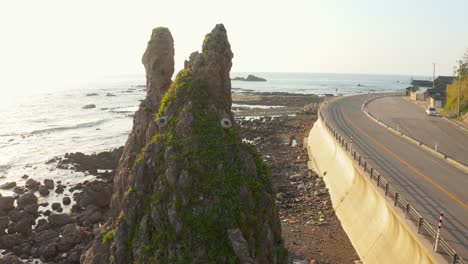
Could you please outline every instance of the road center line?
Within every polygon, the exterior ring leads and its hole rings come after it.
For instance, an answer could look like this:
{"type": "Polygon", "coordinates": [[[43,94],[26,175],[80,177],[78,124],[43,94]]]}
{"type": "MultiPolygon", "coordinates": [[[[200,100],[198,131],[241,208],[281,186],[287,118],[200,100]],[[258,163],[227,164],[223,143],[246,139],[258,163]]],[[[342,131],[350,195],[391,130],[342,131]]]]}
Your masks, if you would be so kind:
{"type": "Polygon", "coordinates": [[[466,208],[468,207],[466,204],[453,194],[445,189],[437,183],[431,178],[423,173],[418,169],[412,165],[401,158],[395,153],[383,144],[378,141],[368,134],[363,130],[350,121],[343,112],[341,108],[340,107],[340,112],[341,112],[345,120],[355,128],[358,130],[372,141],[394,157],[426,180],[430,183],[435,187],[446,194],[450,198],[466,208]]]}

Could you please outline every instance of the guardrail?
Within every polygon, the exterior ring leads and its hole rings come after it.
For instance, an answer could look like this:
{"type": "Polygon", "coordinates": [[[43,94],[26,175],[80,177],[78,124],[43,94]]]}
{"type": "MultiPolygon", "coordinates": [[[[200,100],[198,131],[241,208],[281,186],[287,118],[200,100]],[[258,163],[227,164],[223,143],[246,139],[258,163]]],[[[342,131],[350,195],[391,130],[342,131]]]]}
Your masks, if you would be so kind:
{"type": "MultiPolygon", "coordinates": [[[[437,143],[434,148],[411,136],[402,132],[401,132],[399,128],[395,128],[385,123],[376,116],[367,110],[367,104],[376,99],[387,96],[389,95],[383,95],[366,101],[361,108],[363,112],[376,122],[382,125],[396,134],[400,136],[405,137],[411,142],[422,147],[422,148],[431,152],[451,163],[464,171],[468,171],[468,165],[462,161],[458,160],[437,148],[437,143]]],[[[399,94],[402,95],[404,94],[399,94]]]]}
{"type": "MultiPolygon", "coordinates": [[[[393,205],[404,210],[406,219],[410,220],[417,228],[419,234],[428,238],[432,238],[433,243],[435,244],[437,235],[436,231],[424,218],[420,213],[416,211],[412,205],[406,200],[396,188],[390,185],[389,181],[382,176],[376,169],[372,168],[368,162],[359,153],[359,152],[352,147],[352,140],[349,142],[334,128],[332,124],[325,119],[322,113],[321,109],[318,110],[319,118],[321,118],[327,128],[335,139],[345,151],[370,178],[371,182],[374,181],[377,187],[383,189],[385,196],[393,200],[393,205]]],[[[449,263],[456,264],[464,264],[464,261],[448,243],[444,238],[440,237],[439,236],[438,247],[436,252],[449,259],[449,263]]]]}

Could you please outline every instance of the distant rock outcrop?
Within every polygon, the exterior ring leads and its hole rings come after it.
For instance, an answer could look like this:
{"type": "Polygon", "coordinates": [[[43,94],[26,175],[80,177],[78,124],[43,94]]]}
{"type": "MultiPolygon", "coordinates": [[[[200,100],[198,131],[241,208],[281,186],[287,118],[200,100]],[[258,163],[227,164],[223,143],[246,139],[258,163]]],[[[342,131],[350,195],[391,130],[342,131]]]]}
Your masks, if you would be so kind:
{"type": "Polygon", "coordinates": [[[239,81],[243,81],[258,82],[266,82],[267,80],[263,78],[252,75],[248,75],[247,78],[241,77],[236,77],[231,80],[239,81]]]}
{"type": "Polygon", "coordinates": [[[96,108],[96,105],[94,104],[89,104],[84,106],[83,105],[82,109],[91,109],[96,108]]]}
{"type": "Polygon", "coordinates": [[[280,263],[286,263],[287,252],[283,245],[280,222],[275,205],[273,188],[268,175],[266,165],[254,147],[244,144],[232,126],[230,70],[233,56],[224,26],[220,24],[215,27],[212,32],[206,35],[201,53],[193,53],[171,85],[170,78],[174,69],[172,37],[168,29],[158,28],[154,30],[143,59],[147,75],[147,97],[142,103],[135,116],[133,129],[127,142],[115,176],[113,196],[111,206],[115,217],[103,227],[103,233],[81,257],[81,263],[280,263]]]}

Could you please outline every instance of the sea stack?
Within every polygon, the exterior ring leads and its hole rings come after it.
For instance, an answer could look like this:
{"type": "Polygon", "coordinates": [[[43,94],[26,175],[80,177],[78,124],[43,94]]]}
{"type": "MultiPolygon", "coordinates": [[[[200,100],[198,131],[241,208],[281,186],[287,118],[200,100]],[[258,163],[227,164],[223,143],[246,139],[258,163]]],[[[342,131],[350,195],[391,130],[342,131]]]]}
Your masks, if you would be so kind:
{"type": "Polygon", "coordinates": [[[282,240],[280,223],[275,204],[273,187],[270,181],[266,165],[254,147],[243,143],[237,134],[231,109],[231,95],[230,72],[233,56],[224,26],[219,23],[204,39],[202,53],[192,53],[183,70],[178,73],[174,82],[169,82],[174,69],[173,57],[174,53],[172,37],[168,29],[158,28],[154,30],[143,59],[147,76],[147,97],[142,103],[135,116],[133,129],[126,144],[114,181],[114,192],[111,206],[114,216],[103,228],[102,234],[82,256],[82,263],[286,263],[287,253],[282,240]]]}

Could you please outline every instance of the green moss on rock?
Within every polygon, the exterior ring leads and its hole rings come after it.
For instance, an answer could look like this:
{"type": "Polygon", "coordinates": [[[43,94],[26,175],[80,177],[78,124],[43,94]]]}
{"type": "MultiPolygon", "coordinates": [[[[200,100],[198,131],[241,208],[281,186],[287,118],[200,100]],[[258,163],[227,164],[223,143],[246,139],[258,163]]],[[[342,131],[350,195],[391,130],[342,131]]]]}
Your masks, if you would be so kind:
{"type": "MultiPolygon", "coordinates": [[[[257,230],[262,228],[265,218],[273,216],[271,212],[275,212],[274,202],[270,202],[271,208],[264,208],[261,199],[267,194],[274,198],[274,191],[268,176],[267,166],[254,146],[243,144],[233,128],[224,129],[220,122],[222,117],[208,95],[206,83],[193,76],[191,70],[185,69],[179,74],[164,98],[156,118],[167,114],[171,122],[154,137],[161,144],[174,149],[168,161],[163,156],[155,157],[160,167],[165,168],[175,161],[179,167],[178,171],[184,171],[194,180],[189,186],[179,185],[171,186],[163,193],[154,194],[148,205],[150,211],[161,210],[161,215],[165,214],[167,207],[174,206],[181,227],[178,231],[167,217],[160,217],[153,222],[149,231],[149,243],[141,245],[143,253],[154,263],[192,263],[201,244],[206,251],[200,257],[203,263],[239,263],[228,238],[227,229],[237,228],[254,237],[257,230]],[[181,118],[186,112],[193,116],[192,133],[190,137],[182,138],[177,135],[177,127],[186,125],[180,123],[181,118]],[[247,155],[251,155],[256,171],[248,172],[244,162],[247,155]],[[177,256],[169,256],[167,245],[179,244],[177,256]],[[190,99],[190,107],[185,107],[181,112],[175,108],[190,99]],[[241,197],[242,190],[250,197],[241,197]]],[[[163,180],[166,176],[164,170],[155,171],[155,177],[163,180]]]]}

